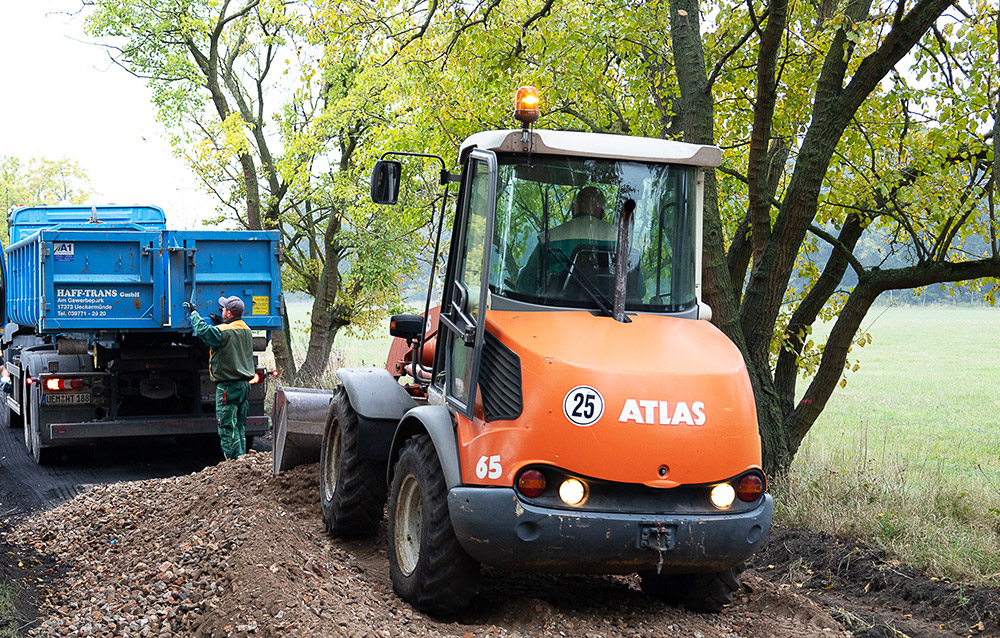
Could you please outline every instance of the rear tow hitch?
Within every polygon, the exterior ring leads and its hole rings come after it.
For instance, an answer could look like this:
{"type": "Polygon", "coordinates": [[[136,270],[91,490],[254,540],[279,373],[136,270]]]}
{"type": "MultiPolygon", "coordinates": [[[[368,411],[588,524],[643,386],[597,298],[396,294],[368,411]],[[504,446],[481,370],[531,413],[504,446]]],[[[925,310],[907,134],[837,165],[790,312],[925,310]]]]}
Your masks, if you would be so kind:
{"type": "Polygon", "coordinates": [[[664,560],[664,552],[674,549],[676,530],[676,526],[672,525],[666,525],[662,523],[653,524],[641,525],[638,543],[639,549],[651,549],[658,552],[659,560],[657,567],[657,573],[660,573],[664,560]]]}

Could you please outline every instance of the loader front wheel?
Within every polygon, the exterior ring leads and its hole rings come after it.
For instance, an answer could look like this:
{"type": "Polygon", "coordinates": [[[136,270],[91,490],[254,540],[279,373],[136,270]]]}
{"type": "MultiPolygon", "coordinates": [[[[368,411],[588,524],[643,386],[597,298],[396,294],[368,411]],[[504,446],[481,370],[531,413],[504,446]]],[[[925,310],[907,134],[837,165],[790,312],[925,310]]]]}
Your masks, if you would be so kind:
{"type": "Polygon", "coordinates": [[[377,533],[386,501],[385,464],[359,458],[358,445],[359,432],[357,415],[351,406],[346,392],[342,386],[335,391],[328,416],[321,449],[320,476],[321,508],[326,529],[336,537],[355,537],[372,536],[377,533]]]}
{"type": "Polygon", "coordinates": [[[390,574],[394,589],[399,596],[419,610],[438,616],[450,615],[467,607],[474,596],[480,566],[460,546],[451,524],[447,501],[447,489],[439,460],[429,436],[422,434],[410,439],[404,444],[395,467],[390,492],[388,514],[388,551],[390,574]]]}
{"type": "Polygon", "coordinates": [[[682,606],[692,611],[707,613],[716,613],[721,611],[724,606],[731,603],[733,595],[740,587],[741,565],[725,571],[695,574],[657,574],[653,572],[641,572],[639,576],[642,591],[652,598],[676,606],[682,606]]]}

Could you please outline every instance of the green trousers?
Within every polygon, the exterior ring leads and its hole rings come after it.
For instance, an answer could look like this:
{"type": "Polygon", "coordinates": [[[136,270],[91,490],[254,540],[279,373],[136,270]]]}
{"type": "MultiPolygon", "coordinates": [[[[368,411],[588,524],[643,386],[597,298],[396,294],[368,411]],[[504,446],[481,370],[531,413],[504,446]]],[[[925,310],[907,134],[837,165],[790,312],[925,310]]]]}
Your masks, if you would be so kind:
{"type": "Polygon", "coordinates": [[[227,459],[234,459],[246,453],[245,427],[248,413],[250,386],[248,381],[217,381],[216,402],[217,425],[222,451],[227,459]]]}

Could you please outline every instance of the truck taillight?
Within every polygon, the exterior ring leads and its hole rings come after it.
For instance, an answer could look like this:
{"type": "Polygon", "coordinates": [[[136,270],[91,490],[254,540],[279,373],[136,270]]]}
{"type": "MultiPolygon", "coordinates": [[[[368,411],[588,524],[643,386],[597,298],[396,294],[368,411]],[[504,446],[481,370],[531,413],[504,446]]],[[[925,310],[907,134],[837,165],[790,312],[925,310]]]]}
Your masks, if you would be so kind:
{"type": "Polygon", "coordinates": [[[83,385],[83,379],[79,378],[50,378],[45,380],[45,388],[50,391],[69,390],[69,389],[76,390],[82,389],[83,385]]]}
{"type": "Polygon", "coordinates": [[[752,502],[760,498],[764,491],[764,482],[762,477],[754,472],[741,477],[737,483],[736,490],[736,495],[741,501],[748,502],[752,502]]]}
{"type": "Polygon", "coordinates": [[[252,385],[256,384],[260,382],[262,378],[260,374],[255,372],[254,376],[248,382],[252,385]]]}

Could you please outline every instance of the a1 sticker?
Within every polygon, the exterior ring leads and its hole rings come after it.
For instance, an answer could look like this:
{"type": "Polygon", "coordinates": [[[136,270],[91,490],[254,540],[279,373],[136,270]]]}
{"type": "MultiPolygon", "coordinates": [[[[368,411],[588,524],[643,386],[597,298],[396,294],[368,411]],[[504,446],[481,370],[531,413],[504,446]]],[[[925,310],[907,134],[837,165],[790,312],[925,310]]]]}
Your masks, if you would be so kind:
{"type": "Polygon", "coordinates": [[[65,262],[74,261],[75,255],[74,243],[68,242],[54,242],[53,249],[54,260],[58,262],[65,262]]]}
{"type": "Polygon", "coordinates": [[[604,401],[602,395],[595,389],[586,385],[575,387],[568,392],[564,399],[563,406],[564,414],[569,421],[578,426],[585,427],[592,425],[602,417],[604,409],[604,401]]]}

